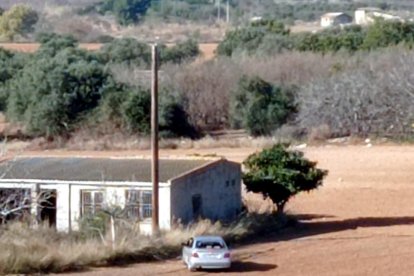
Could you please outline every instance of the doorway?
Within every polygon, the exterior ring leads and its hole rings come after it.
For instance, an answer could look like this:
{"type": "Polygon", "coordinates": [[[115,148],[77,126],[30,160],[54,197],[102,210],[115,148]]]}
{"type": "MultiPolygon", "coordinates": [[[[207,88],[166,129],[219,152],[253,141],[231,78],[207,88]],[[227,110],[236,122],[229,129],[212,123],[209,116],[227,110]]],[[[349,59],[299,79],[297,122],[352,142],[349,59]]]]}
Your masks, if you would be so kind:
{"type": "Polygon", "coordinates": [[[200,194],[197,194],[192,196],[192,203],[193,215],[193,219],[196,220],[200,218],[202,218],[203,214],[202,209],[202,198],[200,194]]]}

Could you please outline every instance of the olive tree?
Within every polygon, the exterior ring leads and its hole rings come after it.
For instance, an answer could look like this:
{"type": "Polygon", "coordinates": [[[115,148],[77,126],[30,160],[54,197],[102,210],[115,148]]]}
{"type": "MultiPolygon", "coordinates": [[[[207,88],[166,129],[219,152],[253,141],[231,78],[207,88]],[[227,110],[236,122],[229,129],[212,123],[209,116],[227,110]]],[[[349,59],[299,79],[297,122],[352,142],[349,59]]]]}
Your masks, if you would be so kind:
{"type": "Polygon", "coordinates": [[[247,190],[248,191],[262,194],[264,198],[270,198],[277,208],[277,213],[283,213],[285,205],[291,197],[303,191],[309,191],[315,189],[321,185],[324,178],[328,172],[324,170],[316,168],[317,163],[310,161],[304,157],[303,152],[288,150],[287,145],[282,144],[278,144],[269,149],[265,149],[261,152],[250,155],[244,162],[247,171],[243,176],[243,180],[247,190]]]}

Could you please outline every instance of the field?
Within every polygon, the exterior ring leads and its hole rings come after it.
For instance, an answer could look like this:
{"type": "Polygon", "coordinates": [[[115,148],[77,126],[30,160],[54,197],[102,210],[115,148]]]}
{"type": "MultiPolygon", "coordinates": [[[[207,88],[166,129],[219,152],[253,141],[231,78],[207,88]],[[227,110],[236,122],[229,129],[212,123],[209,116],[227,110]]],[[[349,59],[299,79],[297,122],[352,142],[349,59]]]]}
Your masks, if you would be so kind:
{"type": "MultiPolygon", "coordinates": [[[[250,245],[236,248],[234,252],[235,263],[228,275],[256,275],[260,273],[264,275],[409,275],[414,269],[414,203],[414,146],[400,146],[386,145],[369,147],[362,145],[352,146],[331,146],[309,147],[304,150],[308,158],[318,161],[320,167],[329,170],[329,175],[321,189],[307,194],[302,194],[293,199],[287,206],[287,212],[296,216],[300,220],[300,224],[268,238],[259,238],[250,245]]],[[[189,275],[180,260],[170,260],[163,262],[140,264],[119,268],[100,268],[81,273],[83,275],[189,275]]],[[[236,161],[242,161],[248,154],[258,149],[252,148],[239,149],[223,148],[199,150],[163,150],[160,156],[175,156],[218,153],[236,161]]],[[[80,152],[52,151],[47,154],[55,156],[76,155],[122,156],[127,155],[149,155],[149,151],[109,152],[80,152]]],[[[38,155],[38,152],[27,152],[26,155],[38,155]]],[[[190,275],[205,275],[205,272],[197,272],[190,275]]],[[[263,204],[256,199],[258,205],[263,204]]]]}

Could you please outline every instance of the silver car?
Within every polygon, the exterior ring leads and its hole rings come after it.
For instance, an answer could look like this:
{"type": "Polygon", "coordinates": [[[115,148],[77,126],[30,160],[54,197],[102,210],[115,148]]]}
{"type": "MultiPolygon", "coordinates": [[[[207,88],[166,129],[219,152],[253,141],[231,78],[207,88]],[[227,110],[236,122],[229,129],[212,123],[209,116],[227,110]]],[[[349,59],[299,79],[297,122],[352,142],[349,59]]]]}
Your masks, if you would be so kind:
{"type": "Polygon", "coordinates": [[[197,237],[190,238],[187,242],[182,244],[183,245],[182,254],[182,258],[183,262],[187,265],[187,268],[191,271],[201,268],[206,269],[220,269],[229,268],[231,265],[231,254],[229,249],[222,237],[218,236],[195,236],[197,237]]]}

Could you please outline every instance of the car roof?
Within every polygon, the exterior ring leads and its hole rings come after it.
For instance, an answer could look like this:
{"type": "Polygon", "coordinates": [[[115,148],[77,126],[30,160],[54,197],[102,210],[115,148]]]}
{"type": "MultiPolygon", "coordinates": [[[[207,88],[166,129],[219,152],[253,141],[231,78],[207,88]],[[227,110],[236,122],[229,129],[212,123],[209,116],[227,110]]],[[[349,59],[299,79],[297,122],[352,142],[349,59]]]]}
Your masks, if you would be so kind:
{"type": "Polygon", "coordinates": [[[201,236],[195,236],[194,239],[197,240],[215,240],[213,239],[220,240],[224,240],[221,236],[205,235],[201,236]]]}

